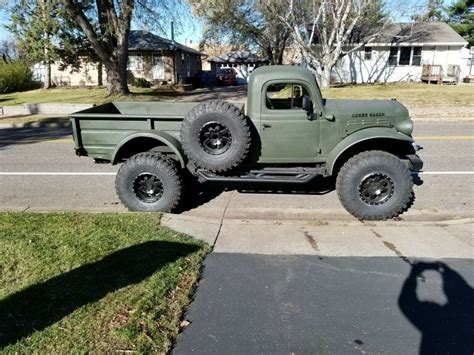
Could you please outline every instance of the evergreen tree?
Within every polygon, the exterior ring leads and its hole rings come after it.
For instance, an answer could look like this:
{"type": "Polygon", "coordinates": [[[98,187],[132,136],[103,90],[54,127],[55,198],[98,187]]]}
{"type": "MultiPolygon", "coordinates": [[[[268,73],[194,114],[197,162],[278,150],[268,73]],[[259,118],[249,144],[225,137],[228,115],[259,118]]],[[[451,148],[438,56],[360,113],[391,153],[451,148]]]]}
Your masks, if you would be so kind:
{"type": "Polygon", "coordinates": [[[30,0],[22,0],[15,4],[11,10],[11,24],[9,28],[14,35],[20,50],[23,55],[25,60],[31,64],[39,62],[45,64],[45,76],[44,87],[48,89],[51,85],[51,62],[59,58],[58,49],[54,42],[55,37],[59,31],[59,25],[57,19],[57,10],[58,0],[40,0],[36,1],[30,0]]]}
{"type": "Polygon", "coordinates": [[[474,0],[459,0],[451,5],[448,9],[449,25],[456,31],[468,41],[470,46],[474,46],[474,0]]]}

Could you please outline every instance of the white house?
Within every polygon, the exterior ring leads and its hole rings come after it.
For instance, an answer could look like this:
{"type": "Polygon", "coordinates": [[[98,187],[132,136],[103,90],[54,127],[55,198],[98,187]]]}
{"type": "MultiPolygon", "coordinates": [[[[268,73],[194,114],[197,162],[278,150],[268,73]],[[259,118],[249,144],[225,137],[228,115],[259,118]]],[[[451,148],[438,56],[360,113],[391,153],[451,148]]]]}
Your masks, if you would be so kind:
{"type": "Polygon", "coordinates": [[[364,83],[408,81],[421,81],[422,69],[424,64],[441,66],[445,75],[458,65],[460,70],[459,80],[467,76],[474,75],[474,70],[471,65],[472,61],[472,56],[466,47],[468,43],[446,23],[438,22],[424,22],[422,23],[400,24],[392,24],[379,28],[372,28],[368,31],[354,34],[359,37],[351,40],[352,43],[363,43],[368,37],[372,38],[374,33],[379,33],[370,42],[353,52],[341,58],[332,72],[332,83],[364,83]]]}

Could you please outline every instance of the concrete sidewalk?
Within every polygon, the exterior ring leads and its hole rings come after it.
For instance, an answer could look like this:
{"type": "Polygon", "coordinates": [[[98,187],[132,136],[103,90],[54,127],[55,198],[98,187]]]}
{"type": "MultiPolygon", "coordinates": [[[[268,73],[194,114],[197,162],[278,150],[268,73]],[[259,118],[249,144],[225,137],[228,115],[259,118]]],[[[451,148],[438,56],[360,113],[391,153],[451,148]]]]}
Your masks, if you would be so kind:
{"type": "Polygon", "coordinates": [[[162,218],[162,224],[180,232],[189,234],[214,246],[214,253],[240,253],[286,255],[352,256],[365,257],[371,256],[408,257],[413,256],[425,258],[474,258],[474,218],[469,218],[437,222],[408,222],[404,221],[362,222],[353,219],[341,220],[308,220],[234,219],[226,218],[216,219],[179,215],[165,214],[162,218]]]}

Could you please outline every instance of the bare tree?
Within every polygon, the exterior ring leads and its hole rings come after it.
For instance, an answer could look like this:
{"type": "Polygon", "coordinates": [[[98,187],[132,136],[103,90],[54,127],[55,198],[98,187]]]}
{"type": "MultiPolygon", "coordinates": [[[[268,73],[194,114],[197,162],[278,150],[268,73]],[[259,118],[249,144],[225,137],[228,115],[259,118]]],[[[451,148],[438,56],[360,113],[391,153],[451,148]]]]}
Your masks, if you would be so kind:
{"type": "Polygon", "coordinates": [[[144,24],[148,28],[163,29],[162,23],[169,21],[177,16],[183,15],[182,0],[91,0],[87,1],[77,0],[62,0],[67,19],[72,20],[84,34],[95,54],[104,67],[107,75],[107,89],[109,95],[118,94],[129,94],[127,82],[128,41],[132,19],[138,23],[144,24]]]}
{"type": "Polygon", "coordinates": [[[130,26],[134,7],[134,0],[123,0],[116,8],[116,2],[112,0],[96,0],[97,16],[99,31],[97,31],[92,22],[86,14],[87,10],[81,1],[73,0],[64,0],[65,9],[70,17],[75,20],[86,36],[95,52],[103,64],[107,74],[107,89],[109,94],[128,94],[127,79],[126,73],[128,54],[128,39],[130,30],[130,26]]]}
{"type": "Polygon", "coordinates": [[[19,55],[19,49],[16,42],[12,40],[3,40],[1,41],[0,42],[0,57],[7,60],[18,59],[19,55]]]}
{"type": "MultiPolygon", "coordinates": [[[[379,2],[375,0],[281,0],[286,2],[287,11],[285,15],[275,13],[276,17],[291,30],[294,42],[310,67],[318,73],[322,87],[328,87],[330,83],[331,71],[341,57],[360,48],[377,37],[378,33],[374,33],[370,36],[365,36],[362,42],[347,46],[357,24],[369,14],[373,6],[379,2]]],[[[271,2],[269,1],[268,5],[271,10],[271,2]]]]}
{"type": "Polygon", "coordinates": [[[282,6],[283,4],[277,1],[273,1],[271,5],[271,12],[264,2],[263,4],[260,0],[188,0],[195,14],[205,21],[205,41],[215,42],[219,42],[223,39],[238,47],[257,47],[262,52],[266,54],[271,64],[282,64],[284,52],[290,36],[290,30],[275,17],[274,13],[285,14],[286,10],[282,6]]]}

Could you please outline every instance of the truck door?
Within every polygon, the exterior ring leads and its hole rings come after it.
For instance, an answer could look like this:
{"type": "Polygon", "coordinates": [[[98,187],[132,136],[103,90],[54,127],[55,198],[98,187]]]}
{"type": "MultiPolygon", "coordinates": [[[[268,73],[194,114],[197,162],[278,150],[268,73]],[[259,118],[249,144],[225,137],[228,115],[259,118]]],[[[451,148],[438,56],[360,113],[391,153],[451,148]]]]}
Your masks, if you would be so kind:
{"type": "Polygon", "coordinates": [[[313,103],[314,101],[310,91],[305,83],[282,81],[271,82],[263,86],[261,109],[260,134],[262,147],[261,152],[262,152],[260,162],[265,163],[295,163],[312,162],[317,161],[319,137],[318,131],[319,127],[319,120],[309,120],[307,112],[302,108],[303,96],[309,96],[313,103]]]}

